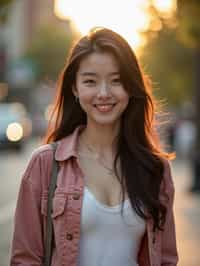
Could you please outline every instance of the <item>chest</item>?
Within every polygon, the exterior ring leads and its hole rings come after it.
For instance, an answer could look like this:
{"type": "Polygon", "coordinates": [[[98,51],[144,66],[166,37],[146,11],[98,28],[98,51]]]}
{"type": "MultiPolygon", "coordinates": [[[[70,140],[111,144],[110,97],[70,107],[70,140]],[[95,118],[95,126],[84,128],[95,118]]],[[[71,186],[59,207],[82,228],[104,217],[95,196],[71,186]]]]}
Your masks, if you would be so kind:
{"type": "Polygon", "coordinates": [[[80,261],[80,265],[99,265],[98,258],[101,256],[102,265],[112,265],[119,266],[123,265],[130,266],[137,266],[137,256],[140,245],[140,243],[145,231],[145,221],[138,217],[132,209],[129,200],[125,201],[123,216],[120,214],[121,206],[108,207],[99,203],[88,190],[85,186],[83,193],[83,201],[81,215],[81,226],[80,249],[79,259],[80,261]]]}
{"type": "MultiPolygon", "coordinates": [[[[110,174],[110,171],[101,166],[98,162],[94,161],[91,164],[91,161],[86,158],[83,158],[79,159],[79,165],[83,173],[85,186],[90,190],[97,200],[105,205],[111,206],[115,206],[121,203],[122,199],[122,190],[121,185],[117,177],[114,173],[110,174]]],[[[125,193],[125,199],[129,198],[128,197],[127,193],[125,193]]]]}
{"type": "MultiPolygon", "coordinates": [[[[80,243],[81,224],[90,225],[89,229],[97,225],[96,222],[99,222],[99,218],[98,214],[94,215],[94,209],[91,205],[88,209],[88,202],[84,202],[84,188],[85,182],[83,179],[84,175],[77,169],[81,166],[71,162],[65,163],[60,165],[60,169],[58,177],[57,187],[53,202],[53,216],[52,214],[55,237],[55,241],[59,251],[55,258],[55,262],[59,257],[60,261],[60,264],[77,266],[77,258],[79,251],[78,247],[80,243]]],[[[152,244],[153,240],[152,226],[148,220],[146,226],[147,232],[143,238],[139,254],[139,265],[150,265],[149,260],[149,255],[152,261],[158,261],[159,249],[160,244],[158,237],[156,237],[156,244],[152,244]],[[152,250],[157,252],[153,253],[152,254],[152,250]],[[147,242],[147,245],[142,244],[147,242]]],[[[44,227],[45,225],[47,210],[47,194],[42,199],[42,212],[44,215],[44,227]]],[[[133,217],[129,214],[124,220],[126,226],[133,223],[133,217]]],[[[111,229],[113,225],[113,220],[110,223],[111,229]]],[[[125,226],[125,230],[129,230],[129,228],[125,226]]],[[[109,202],[105,202],[106,206],[109,202]]],[[[86,225],[86,230],[89,230],[86,225]]],[[[54,263],[51,265],[58,265],[54,263]]],[[[107,218],[103,220],[107,220],[107,218]]]]}

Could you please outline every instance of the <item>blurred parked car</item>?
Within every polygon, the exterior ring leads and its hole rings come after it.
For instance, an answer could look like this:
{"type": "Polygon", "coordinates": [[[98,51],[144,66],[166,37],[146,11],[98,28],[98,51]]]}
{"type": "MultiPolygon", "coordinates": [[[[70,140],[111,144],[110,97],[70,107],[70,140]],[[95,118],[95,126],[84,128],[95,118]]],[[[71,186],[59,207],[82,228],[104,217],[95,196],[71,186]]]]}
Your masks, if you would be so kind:
{"type": "Polygon", "coordinates": [[[19,103],[0,103],[0,148],[13,148],[17,150],[20,150],[27,139],[31,134],[32,128],[32,124],[28,114],[23,104],[19,103]]]}

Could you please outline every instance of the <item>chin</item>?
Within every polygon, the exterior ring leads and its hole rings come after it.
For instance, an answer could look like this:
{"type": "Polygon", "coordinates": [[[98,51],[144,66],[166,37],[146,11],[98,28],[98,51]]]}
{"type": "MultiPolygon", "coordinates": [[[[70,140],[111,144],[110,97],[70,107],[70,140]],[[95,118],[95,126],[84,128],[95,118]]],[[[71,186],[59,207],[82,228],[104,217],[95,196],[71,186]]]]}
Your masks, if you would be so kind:
{"type": "Polygon", "coordinates": [[[106,117],[108,118],[92,118],[92,120],[95,124],[103,126],[109,126],[113,125],[112,126],[118,123],[120,120],[119,118],[113,119],[114,118],[110,118],[106,117]]]}

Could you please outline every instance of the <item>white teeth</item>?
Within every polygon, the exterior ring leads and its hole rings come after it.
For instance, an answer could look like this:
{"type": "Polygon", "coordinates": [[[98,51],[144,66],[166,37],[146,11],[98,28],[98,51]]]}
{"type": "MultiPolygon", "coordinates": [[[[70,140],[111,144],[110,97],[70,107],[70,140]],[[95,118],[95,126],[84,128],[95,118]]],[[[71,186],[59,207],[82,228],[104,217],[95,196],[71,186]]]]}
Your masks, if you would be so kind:
{"type": "Polygon", "coordinates": [[[116,104],[114,104],[95,104],[95,106],[112,106],[116,104]]]}
{"type": "Polygon", "coordinates": [[[112,104],[106,104],[104,105],[96,105],[102,107],[108,106],[112,106],[112,104]]]}
{"type": "Polygon", "coordinates": [[[107,112],[111,111],[115,104],[99,104],[94,106],[101,112],[107,112]]]}

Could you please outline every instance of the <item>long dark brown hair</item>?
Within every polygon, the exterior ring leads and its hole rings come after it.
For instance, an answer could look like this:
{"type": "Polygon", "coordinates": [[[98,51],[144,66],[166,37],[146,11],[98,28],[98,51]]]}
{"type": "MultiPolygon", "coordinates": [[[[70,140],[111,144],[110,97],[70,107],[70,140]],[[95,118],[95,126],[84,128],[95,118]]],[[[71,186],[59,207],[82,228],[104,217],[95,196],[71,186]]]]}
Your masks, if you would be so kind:
{"type": "Polygon", "coordinates": [[[116,58],[120,67],[120,77],[124,86],[130,97],[128,105],[122,116],[120,129],[117,141],[117,151],[114,162],[114,167],[116,175],[122,187],[123,199],[125,198],[125,187],[129,197],[133,208],[139,216],[145,219],[152,217],[154,222],[154,227],[162,231],[166,215],[166,208],[160,201],[159,197],[160,187],[163,177],[164,169],[163,162],[163,158],[169,158],[169,154],[162,152],[160,145],[155,123],[156,105],[155,99],[153,98],[151,84],[143,73],[135,55],[132,49],[126,41],[118,34],[106,28],[98,28],[91,30],[89,34],[81,38],[74,46],[69,55],[65,66],[58,81],[58,86],[57,95],[45,140],[46,143],[59,140],[71,134],[78,125],[86,125],[87,121],[86,113],[82,109],[80,105],[76,101],[71,88],[75,85],[76,76],[81,60],[93,52],[111,52],[116,58]],[[118,173],[117,166],[118,159],[120,160],[121,168],[121,174],[118,173]]]}

